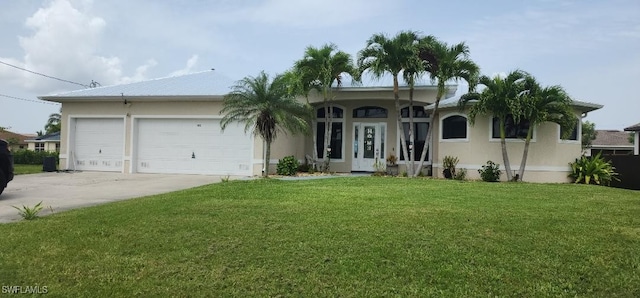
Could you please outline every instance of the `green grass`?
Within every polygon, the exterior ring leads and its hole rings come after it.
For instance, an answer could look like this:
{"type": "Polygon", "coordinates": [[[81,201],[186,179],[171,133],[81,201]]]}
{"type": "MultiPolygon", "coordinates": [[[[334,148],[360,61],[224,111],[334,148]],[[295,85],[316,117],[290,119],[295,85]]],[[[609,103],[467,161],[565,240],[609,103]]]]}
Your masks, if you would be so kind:
{"type": "Polygon", "coordinates": [[[19,164],[15,164],[14,167],[14,175],[33,174],[38,173],[42,173],[43,171],[43,165],[35,165],[19,164]]]}
{"type": "Polygon", "coordinates": [[[172,193],[61,213],[31,221],[0,225],[0,281],[2,285],[47,286],[48,295],[105,297],[122,296],[302,296],[306,297],[327,296],[365,297],[374,296],[507,296],[526,297],[553,296],[640,297],[640,192],[598,186],[468,182],[380,177],[361,177],[294,181],[234,181],[172,193]]]}

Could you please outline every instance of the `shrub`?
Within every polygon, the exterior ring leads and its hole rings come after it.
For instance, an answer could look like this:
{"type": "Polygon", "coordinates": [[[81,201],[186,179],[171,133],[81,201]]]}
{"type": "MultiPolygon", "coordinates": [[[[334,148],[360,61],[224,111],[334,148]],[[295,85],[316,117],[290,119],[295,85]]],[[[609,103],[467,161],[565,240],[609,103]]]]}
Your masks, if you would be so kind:
{"type": "Polygon", "coordinates": [[[455,177],[454,175],[453,179],[458,180],[466,180],[467,170],[463,168],[462,168],[455,172],[455,177]]]}
{"type": "Polygon", "coordinates": [[[582,156],[570,164],[571,168],[571,172],[568,176],[573,179],[574,183],[594,184],[601,185],[609,185],[612,180],[620,181],[617,177],[618,173],[615,172],[615,167],[612,166],[610,162],[605,160],[601,156],[601,152],[596,155],[591,157],[582,156]]]}
{"type": "Polygon", "coordinates": [[[296,174],[299,166],[299,163],[297,159],[293,156],[287,156],[278,161],[276,172],[280,175],[292,176],[296,174]]]}
{"type": "Polygon", "coordinates": [[[487,161],[486,165],[483,165],[481,169],[478,170],[483,181],[490,182],[495,182],[499,181],[501,173],[499,169],[500,165],[495,163],[491,161],[487,161]]]}
{"type": "Polygon", "coordinates": [[[443,169],[444,167],[443,173],[444,177],[448,179],[454,178],[456,176],[456,172],[455,167],[457,166],[458,162],[459,161],[457,157],[449,156],[445,156],[443,160],[443,169]]]}
{"type": "Polygon", "coordinates": [[[59,153],[57,152],[33,151],[31,150],[18,150],[13,153],[14,163],[19,164],[42,165],[44,162],[44,157],[56,157],[56,164],[60,163],[59,162],[59,153]]]}

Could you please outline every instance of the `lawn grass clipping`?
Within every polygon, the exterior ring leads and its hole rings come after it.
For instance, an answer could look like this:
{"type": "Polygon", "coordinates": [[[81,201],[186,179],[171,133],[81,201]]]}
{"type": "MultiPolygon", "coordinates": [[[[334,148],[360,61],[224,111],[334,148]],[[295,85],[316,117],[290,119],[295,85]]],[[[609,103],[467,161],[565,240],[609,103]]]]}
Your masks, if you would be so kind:
{"type": "Polygon", "coordinates": [[[237,181],[62,213],[32,221],[0,225],[0,280],[3,285],[48,286],[48,294],[70,296],[129,296],[138,294],[148,296],[428,296],[640,296],[640,193],[598,186],[513,183],[489,183],[379,177],[361,177],[295,181],[237,181]]]}

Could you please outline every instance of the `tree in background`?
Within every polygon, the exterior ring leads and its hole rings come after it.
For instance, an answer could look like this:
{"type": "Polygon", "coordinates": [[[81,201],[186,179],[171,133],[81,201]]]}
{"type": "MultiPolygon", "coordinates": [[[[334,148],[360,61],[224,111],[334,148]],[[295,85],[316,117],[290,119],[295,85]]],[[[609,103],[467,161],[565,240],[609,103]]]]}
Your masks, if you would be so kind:
{"type": "Polygon", "coordinates": [[[583,121],[581,129],[582,129],[581,138],[582,146],[583,150],[591,147],[593,140],[595,140],[597,136],[597,132],[595,129],[595,123],[593,123],[589,121],[583,121]]]}
{"type": "Polygon", "coordinates": [[[60,108],[60,113],[54,113],[50,114],[46,124],[44,128],[45,128],[45,132],[46,134],[50,134],[56,132],[60,132],[61,128],[61,114],[62,110],[60,108]]]}
{"type": "Polygon", "coordinates": [[[264,71],[255,77],[247,77],[237,82],[232,88],[232,92],[225,96],[223,102],[224,106],[221,112],[223,116],[221,124],[223,130],[229,125],[236,122],[245,123],[245,132],[252,130],[260,136],[265,143],[264,177],[268,177],[272,141],[276,139],[278,132],[309,133],[309,120],[311,113],[307,105],[299,102],[289,90],[289,85],[285,76],[277,74],[272,81],[264,71]]]}

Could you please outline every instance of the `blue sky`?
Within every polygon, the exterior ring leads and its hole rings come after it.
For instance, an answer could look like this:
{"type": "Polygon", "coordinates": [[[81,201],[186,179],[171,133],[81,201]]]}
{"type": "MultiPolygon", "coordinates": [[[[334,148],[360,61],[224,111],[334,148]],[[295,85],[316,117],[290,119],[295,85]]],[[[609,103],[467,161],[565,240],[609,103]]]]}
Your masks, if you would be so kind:
{"type": "MultiPolygon", "coordinates": [[[[517,69],[528,71],[544,85],[562,85],[574,99],[606,105],[603,109],[590,113],[586,119],[596,123],[597,129],[622,129],[640,121],[640,98],[634,90],[640,79],[640,0],[581,1],[543,0],[515,1],[423,1],[333,0],[313,1],[271,0],[237,1],[230,0],[194,1],[117,0],[103,1],[77,0],[1,1],[0,7],[0,61],[68,80],[88,84],[93,80],[105,85],[124,83],[214,68],[232,79],[258,74],[261,70],[274,74],[290,68],[294,61],[302,57],[305,47],[334,43],[342,50],[355,56],[372,34],[381,32],[392,36],[401,30],[414,30],[433,35],[449,43],[467,42],[473,59],[480,65],[483,74],[493,75],[517,69]]],[[[23,98],[29,101],[0,97],[0,125],[16,132],[31,133],[42,130],[49,114],[58,111],[58,105],[38,103],[37,96],[73,90],[80,86],[47,79],[0,64],[0,94],[23,98]]]]}

